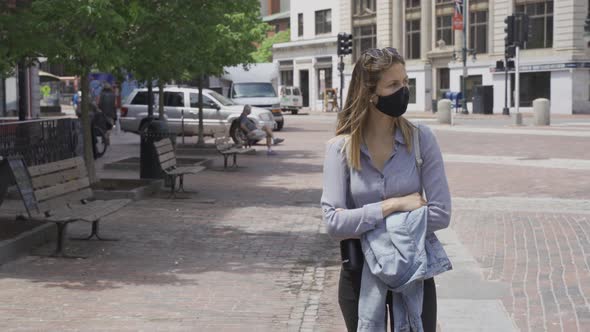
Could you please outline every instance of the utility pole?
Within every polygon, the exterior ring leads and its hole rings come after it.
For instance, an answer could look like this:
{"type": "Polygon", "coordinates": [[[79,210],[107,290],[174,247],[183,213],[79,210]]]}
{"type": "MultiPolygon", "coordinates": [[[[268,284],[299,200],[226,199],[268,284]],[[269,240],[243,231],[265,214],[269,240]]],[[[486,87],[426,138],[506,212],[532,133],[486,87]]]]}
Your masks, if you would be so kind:
{"type": "Polygon", "coordinates": [[[467,44],[467,38],[466,31],[467,27],[468,5],[468,0],[463,0],[463,40],[462,55],[463,65],[462,88],[462,114],[469,114],[467,107],[466,91],[467,69],[467,51],[468,53],[467,44]]]}

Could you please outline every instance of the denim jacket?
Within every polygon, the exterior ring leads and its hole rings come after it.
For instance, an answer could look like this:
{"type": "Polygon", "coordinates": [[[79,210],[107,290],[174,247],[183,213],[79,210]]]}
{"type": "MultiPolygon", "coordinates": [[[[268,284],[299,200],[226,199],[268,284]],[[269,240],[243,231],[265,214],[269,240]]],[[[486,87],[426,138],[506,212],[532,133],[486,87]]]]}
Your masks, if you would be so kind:
{"type": "Polygon", "coordinates": [[[361,238],[361,243],[365,259],[365,264],[363,269],[359,305],[359,318],[358,331],[386,331],[385,306],[387,291],[391,289],[393,297],[394,332],[423,332],[421,317],[423,297],[423,280],[427,279],[452,269],[452,265],[441,244],[434,233],[427,233],[427,206],[410,212],[395,213],[389,216],[373,230],[365,233],[361,238]]]}

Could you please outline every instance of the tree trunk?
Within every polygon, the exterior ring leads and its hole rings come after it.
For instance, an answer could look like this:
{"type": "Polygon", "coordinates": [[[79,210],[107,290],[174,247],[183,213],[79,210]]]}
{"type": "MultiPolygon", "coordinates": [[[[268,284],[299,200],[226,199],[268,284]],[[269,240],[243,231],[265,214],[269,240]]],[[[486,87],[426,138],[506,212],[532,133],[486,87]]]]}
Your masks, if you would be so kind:
{"type": "Polygon", "coordinates": [[[159,79],[158,81],[159,95],[159,109],[158,107],[159,119],[161,121],[165,121],[164,112],[164,100],[163,95],[164,97],[164,83],[163,81],[159,79]]]}
{"type": "MultiPolygon", "coordinates": [[[[148,97],[147,95],[148,111],[148,118],[152,119],[153,117],[153,91],[152,80],[151,77],[148,81],[147,90],[148,97]]],[[[163,99],[163,97],[164,96],[160,95],[160,99],[163,99]]]]}
{"type": "Polygon", "coordinates": [[[18,63],[17,75],[18,79],[18,117],[19,121],[25,121],[27,117],[28,109],[28,97],[30,92],[27,87],[27,68],[25,59],[20,60],[18,63]]]}
{"type": "Polygon", "coordinates": [[[204,145],[204,139],[203,134],[204,130],[203,123],[203,97],[202,93],[203,87],[203,75],[199,75],[198,80],[198,84],[199,94],[198,98],[199,108],[198,116],[199,120],[199,132],[197,145],[201,145],[200,146],[204,145]]]}
{"type": "Polygon", "coordinates": [[[89,72],[85,69],[81,74],[81,85],[80,89],[82,93],[81,108],[81,118],[84,141],[84,158],[88,172],[88,176],[91,184],[98,181],[95,168],[93,148],[93,142],[90,117],[90,103],[91,101],[89,85],[89,72]]]}

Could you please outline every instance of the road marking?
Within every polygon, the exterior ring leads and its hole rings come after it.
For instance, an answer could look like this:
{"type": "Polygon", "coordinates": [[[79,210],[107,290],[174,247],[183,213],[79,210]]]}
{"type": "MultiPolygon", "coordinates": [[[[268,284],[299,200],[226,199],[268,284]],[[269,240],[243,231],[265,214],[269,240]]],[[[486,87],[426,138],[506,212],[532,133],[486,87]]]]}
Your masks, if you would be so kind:
{"type": "Polygon", "coordinates": [[[563,169],[576,170],[590,170],[590,160],[578,159],[539,158],[533,157],[496,156],[474,155],[451,154],[444,154],[444,162],[470,163],[487,164],[530,167],[563,169]]]}

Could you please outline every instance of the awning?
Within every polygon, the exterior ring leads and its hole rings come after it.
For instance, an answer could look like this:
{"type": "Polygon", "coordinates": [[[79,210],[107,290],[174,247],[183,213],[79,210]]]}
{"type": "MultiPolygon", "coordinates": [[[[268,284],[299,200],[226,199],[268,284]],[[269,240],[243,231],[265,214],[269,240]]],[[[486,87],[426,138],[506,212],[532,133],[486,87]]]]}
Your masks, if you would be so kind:
{"type": "Polygon", "coordinates": [[[60,77],[57,76],[47,72],[39,70],[39,74],[40,82],[42,83],[55,81],[59,82],[61,80],[60,77]]]}

